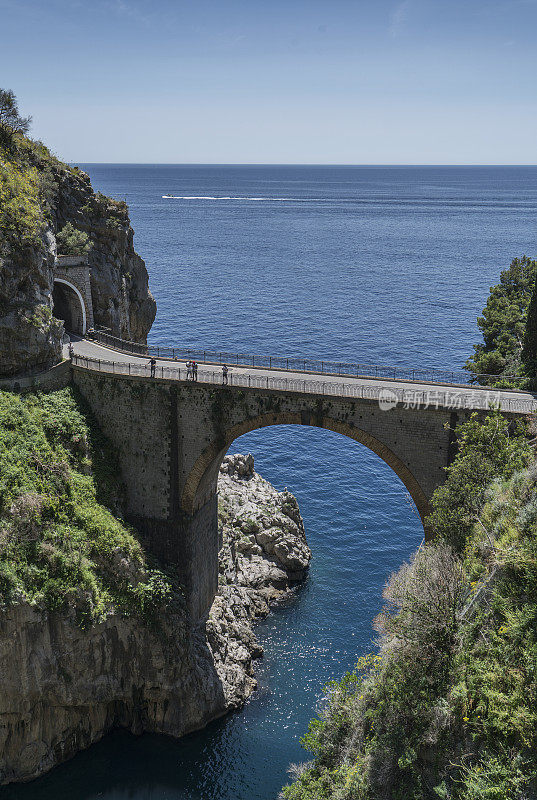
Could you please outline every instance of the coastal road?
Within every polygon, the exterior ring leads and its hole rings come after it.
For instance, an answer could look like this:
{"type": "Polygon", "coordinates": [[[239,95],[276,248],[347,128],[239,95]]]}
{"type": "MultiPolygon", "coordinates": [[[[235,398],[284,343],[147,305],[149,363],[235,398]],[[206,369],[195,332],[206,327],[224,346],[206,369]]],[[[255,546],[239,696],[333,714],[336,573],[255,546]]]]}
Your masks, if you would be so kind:
{"type": "MultiPolygon", "coordinates": [[[[537,410],[537,394],[519,390],[497,390],[471,385],[459,385],[413,381],[409,380],[344,376],[331,375],[280,369],[268,369],[260,367],[234,366],[229,368],[229,384],[243,387],[252,386],[279,390],[378,400],[380,406],[386,410],[399,404],[412,408],[439,407],[453,409],[482,410],[499,404],[503,410],[519,414],[530,413],[537,410]]],[[[138,356],[109,348],[90,340],[73,338],[74,360],[84,367],[80,357],[95,360],[87,363],[88,368],[109,372],[129,372],[150,377],[149,356],[138,356]]],[[[185,380],[186,376],[186,360],[156,359],[156,377],[185,380]]],[[[220,364],[199,363],[198,378],[200,383],[222,384],[222,368],[220,364]]],[[[68,356],[67,345],[63,353],[68,356]]]]}

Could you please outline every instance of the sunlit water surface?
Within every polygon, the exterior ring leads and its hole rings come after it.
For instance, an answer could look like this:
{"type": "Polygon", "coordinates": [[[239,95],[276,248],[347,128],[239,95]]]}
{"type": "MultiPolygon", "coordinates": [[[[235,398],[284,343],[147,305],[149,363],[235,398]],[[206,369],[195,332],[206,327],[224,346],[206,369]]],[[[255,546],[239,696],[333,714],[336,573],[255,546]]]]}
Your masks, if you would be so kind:
{"type": "MultiPolygon", "coordinates": [[[[96,189],[129,202],[137,250],[145,258],[159,309],[150,342],[266,354],[295,354],[374,363],[460,367],[478,336],[475,324],[489,287],[516,254],[536,254],[537,167],[422,168],[129,166],[85,165],[96,189]]],[[[266,655],[257,665],[259,688],[243,710],[181,740],[116,732],[37,782],[0,791],[1,800],[150,800],[275,800],[290,763],[307,759],[298,742],[321,697],[323,683],[352,667],[358,657],[373,647],[372,619],[380,609],[383,583],[420,542],[423,530],[399,480],[382,461],[360,445],[328,431],[290,426],[269,428],[242,436],[233,446],[233,451],[254,453],[258,471],[281,489],[288,487],[299,500],[313,557],[310,577],[292,599],[256,627],[266,655]]]]}

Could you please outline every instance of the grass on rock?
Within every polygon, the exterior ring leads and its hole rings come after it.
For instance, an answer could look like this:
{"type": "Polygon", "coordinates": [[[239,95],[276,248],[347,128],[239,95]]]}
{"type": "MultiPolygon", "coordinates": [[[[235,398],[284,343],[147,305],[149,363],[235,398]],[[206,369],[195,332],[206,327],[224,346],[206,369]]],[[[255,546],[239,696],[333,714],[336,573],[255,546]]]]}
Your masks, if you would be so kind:
{"type": "Polygon", "coordinates": [[[22,396],[0,391],[0,603],[7,604],[21,599],[53,611],[74,608],[81,624],[97,621],[111,613],[133,614],[150,619],[180,593],[177,583],[149,565],[145,554],[132,529],[121,519],[122,487],[118,479],[119,471],[113,451],[92,420],[91,415],[71,388],[44,395],[34,394],[22,396]]]}

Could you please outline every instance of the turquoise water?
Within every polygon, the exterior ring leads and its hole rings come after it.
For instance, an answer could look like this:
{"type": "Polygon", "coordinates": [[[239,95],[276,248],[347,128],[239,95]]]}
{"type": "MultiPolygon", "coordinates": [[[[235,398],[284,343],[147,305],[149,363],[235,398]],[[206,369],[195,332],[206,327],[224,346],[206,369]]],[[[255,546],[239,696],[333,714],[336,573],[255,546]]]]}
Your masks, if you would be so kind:
{"type": "MultiPolygon", "coordinates": [[[[537,253],[537,167],[242,167],[86,165],[96,189],[129,202],[137,250],[146,260],[159,312],[150,337],[151,342],[266,354],[275,353],[401,365],[461,367],[478,335],[475,322],[490,286],[515,255],[537,253]]],[[[423,530],[399,480],[384,463],[365,448],[332,432],[284,425],[253,432],[236,441],[234,451],[255,453],[256,468],[279,488],[288,487],[298,497],[313,555],[310,577],[292,599],[256,627],[266,652],[257,669],[260,687],[243,710],[179,741],[153,736],[134,737],[118,731],[37,782],[0,791],[0,797],[21,800],[97,800],[275,800],[289,763],[307,759],[298,742],[320,698],[322,683],[352,667],[358,656],[374,647],[371,621],[382,605],[382,584],[420,542],[423,530]]]]}

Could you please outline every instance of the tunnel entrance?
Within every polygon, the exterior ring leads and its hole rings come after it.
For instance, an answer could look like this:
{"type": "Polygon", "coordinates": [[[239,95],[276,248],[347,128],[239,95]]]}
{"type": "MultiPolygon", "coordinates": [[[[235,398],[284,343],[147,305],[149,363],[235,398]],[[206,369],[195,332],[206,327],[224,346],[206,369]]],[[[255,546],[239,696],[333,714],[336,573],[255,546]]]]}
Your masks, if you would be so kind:
{"type": "Polygon", "coordinates": [[[63,321],[67,331],[81,335],[85,335],[86,331],[86,312],[84,302],[78,290],[71,284],[66,281],[59,279],[55,279],[53,290],[53,316],[63,321]]]}

